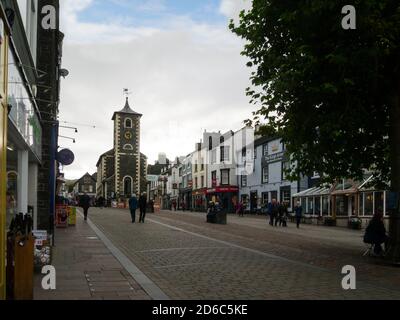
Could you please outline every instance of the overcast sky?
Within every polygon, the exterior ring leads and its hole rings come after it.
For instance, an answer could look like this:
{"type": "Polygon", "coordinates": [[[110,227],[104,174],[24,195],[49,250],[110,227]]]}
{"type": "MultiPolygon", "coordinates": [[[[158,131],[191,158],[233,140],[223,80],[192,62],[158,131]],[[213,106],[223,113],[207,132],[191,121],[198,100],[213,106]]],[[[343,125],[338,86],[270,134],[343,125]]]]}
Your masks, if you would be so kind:
{"type": "Polygon", "coordinates": [[[61,24],[65,37],[63,56],[63,67],[69,70],[70,74],[62,83],[60,120],[78,124],[79,134],[62,128],[60,135],[76,137],[76,145],[66,139],[60,138],[59,146],[72,149],[76,157],[75,163],[64,170],[68,179],[78,178],[87,172],[94,173],[99,156],[113,147],[113,131],[112,114],[124,106],[123,88],[129,88],[132,92],[130,103],[132,109],[143,114],[141,132],[141,152],[147,155],[150,163],[154,163],[159,152],[165,152],[170,159],[193,152],[195,143],[201,139],[203,131],[224,131],[240,129],[253,110],[245,94],[245,88],[249,86],[250,71],[245,65],[247,60],[239,55],[243,47],[243,42],[228,30],[229,18],[237,16],[241,9],[250,7],[251,0],[61,0],[61,24]]]}

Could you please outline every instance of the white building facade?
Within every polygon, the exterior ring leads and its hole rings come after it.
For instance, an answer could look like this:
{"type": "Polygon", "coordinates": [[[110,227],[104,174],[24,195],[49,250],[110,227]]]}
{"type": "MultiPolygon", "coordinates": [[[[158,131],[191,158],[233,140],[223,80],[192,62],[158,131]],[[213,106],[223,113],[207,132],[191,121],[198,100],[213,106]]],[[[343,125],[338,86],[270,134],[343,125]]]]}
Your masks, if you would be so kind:
{"type": "MultiPolygon", "coordinates": [[[[269,203],[274,199],[281,203],[286,202],[289,204],[289,210],[293,210],[292,196],[297,193],[307,189],[309,185],[308,183],[309,179],[305,177],[293,182],[289,181],[286,177],[285,168],[289,168],[290,162],[286,154],[285,147],[280,138],[259,137],[255,140],[254,147],[252,151],[254,162],[253,172],[250,174],[245,174],[238,176],[238,183],[240,187],[240,198],[246,205],[246,210],[253,212],[259,212],[262,206],[269,203]]],[[[243,156],[243,152],[238,152],[238,157],[243,156]]]]}

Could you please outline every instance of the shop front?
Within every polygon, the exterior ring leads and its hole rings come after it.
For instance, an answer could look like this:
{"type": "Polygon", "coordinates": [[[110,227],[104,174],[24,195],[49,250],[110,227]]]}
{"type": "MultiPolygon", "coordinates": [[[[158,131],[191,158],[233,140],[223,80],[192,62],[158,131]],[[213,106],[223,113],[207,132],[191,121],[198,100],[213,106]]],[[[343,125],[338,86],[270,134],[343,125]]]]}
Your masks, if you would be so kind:
{"type": "Polygon", "coordinates": [[[7,75],[8,79],[7,102],[8,109],[7,130],[7,138],[6,183],[6,211],[5,228],[8,233],[7,240],[7,299],[31,299],[33,295],[32,287],[33,271],[33,259],[34,251],[32,229],[36,229],[37,221],[38,172],[41,159],[42,127],[40,121],[40,115],[36,104],[32,87],[24,71],[14,43],[10,40],[10,45],[7,51],[8,61],[7,75]],[[18,223],[10,223],[18,215],[18,220],[23,226],[28,223],[28,228],[23,228],[26,233],[20,235],[18,223]],[[17,245],[21,236],[26,240],[23,247],[17,245]]]}
{"type": "Polygon", "coordinates": [[[194,205],[194,211],[199,212],[206,212],[207,210],[206,188],[202,189],[200,189],[193,192],[193,199],[192,201],[194,205]]]}
{"type": "Polygon", "coordinates": [[[235,213],[235,209],[238,202],[238,198],[239,188],[235,186],[229,186],[227,187],[219,187],[208,189],[206,190],[207,203],[211,202],[215,203],[219,203],[221,206],[223,211],[227,213],[235,213]]]}
{"type": "Polygon", "coordinates": [[[6,237],[6,212],[7,208],[6,204],[7,200],[7,159],[7,136],[8,118],[7,95],[7,73],[8,59],[7,57],[9,41],[9,29],[2,5],[0,3],[0,300],[4,300],[6,297],[6,245],[5,241],[6,237]]]}
{"type": "Polygon", "coordinates": [[[336,226],[348,226],[350,221],[357,219],[361,221],[362,226],[366,226],[374,214],[382,214],[387,222],[388,213],[389,191],[376,189],[368,184],[372,180],[372,176],[366,176],[363,181],[342,180],[329,186],[314,187],[293,195],[293,201],[294,205],[300,201],[305,216],[314,219],[328,217],[334,220],[336,226]]]}
{"type": "Polygon", "coordinates": [[[182,188],[184,189],[180,189],[179,204],[179,209],[182,210],[192,210],[192,188],[182,188]]]}

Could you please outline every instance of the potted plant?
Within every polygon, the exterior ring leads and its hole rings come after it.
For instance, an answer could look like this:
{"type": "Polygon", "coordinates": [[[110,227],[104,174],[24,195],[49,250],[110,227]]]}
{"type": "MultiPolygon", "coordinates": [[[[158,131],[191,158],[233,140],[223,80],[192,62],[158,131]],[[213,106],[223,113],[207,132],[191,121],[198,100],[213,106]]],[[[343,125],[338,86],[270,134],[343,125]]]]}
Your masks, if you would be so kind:
{"type": "Polygon", "coordinates": [[[324,218],[324,225],[327,226],[336,226],[336,219],[330,216],[328,216],[324,218]]]}
{"type": "Polygon", "coordinates": [[[358,217],[352,217],[354,218],[350,218],[348,222],[348,227],[351,229],[360,230],[362,227],[362,220],[358,217]]]}

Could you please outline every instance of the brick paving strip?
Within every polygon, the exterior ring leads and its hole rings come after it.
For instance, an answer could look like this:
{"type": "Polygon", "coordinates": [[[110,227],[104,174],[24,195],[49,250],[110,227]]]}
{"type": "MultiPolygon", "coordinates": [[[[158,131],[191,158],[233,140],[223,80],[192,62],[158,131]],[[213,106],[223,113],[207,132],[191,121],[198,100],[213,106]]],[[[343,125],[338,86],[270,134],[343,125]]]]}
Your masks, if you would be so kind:
{"type": "Polygon", "coordinates": [[[105,237],[90,221],[84,222],[82,216],[78,214],[76,226],[65,229],[57,229],[52,263],[56,270],[56,290],[47,291],[42,289],[41,283],[43,275],[35,274],[34,289],[34,300],[146,300],[162,298],[160,290],[146,277],[124,256],[113,247],[105,237]]]}

